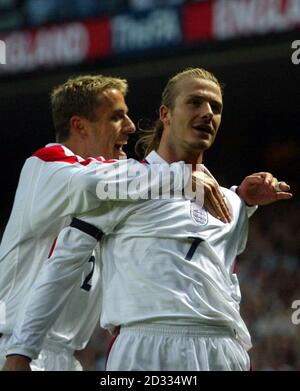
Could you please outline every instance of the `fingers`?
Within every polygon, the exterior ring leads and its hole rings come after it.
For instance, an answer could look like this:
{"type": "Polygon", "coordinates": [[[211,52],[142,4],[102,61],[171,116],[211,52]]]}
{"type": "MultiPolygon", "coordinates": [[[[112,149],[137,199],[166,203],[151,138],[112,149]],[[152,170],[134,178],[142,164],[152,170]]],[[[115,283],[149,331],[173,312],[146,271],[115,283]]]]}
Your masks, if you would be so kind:
{"type": "Polygon", "coordinates": [[[206,195],[204,201],[204,205],[205,207],[211,215],[220,220],[225,224],[229,222],[226,216],[220,203],[217,202],[213,197],[209,198],[208,195],[206,195]]]}
{"type": "Polygon", "coordinates": [[[271,187],[273,182],[274,184],[274,179],[276,180],[278,179],[274,178],[272,174],[268,172],[261,172],[253,175],[256,175],[254,176],[260,177],[263,181],[263,183],[267,185],[271,185],[271,187]]]}
{"type": "Polygon", "coordinates": [[[290,189],[290,187],[286,182],[282,181],[278,181],[278,179],[277,178],[272,176],[272,180],[270,175],[267,179],[271,180],[268,187],[269,187],[269,194],[275,196],[274,200],[276,201],[280,200],[289,199],[294,195],[292,193],[288,192],[290,189]]]}
{"type": "Polygon", "coordinates": [[[276,199],[279,200],[290,199],[293,195],[293,194],[289,192],[290,188],[290,187],[286,182],[282,181],[278,181],[277,178],[274,178],[272,182],[272,186],[276,195],[276,199]]]}
{"type": "Polygon", "coordinates": [[[274,189],[276,192],[276,198],[277,200],[281,200],[290,199],[293,195],[292,193],[288,192],[290,190],[290,186],[285,182],[283,181],[279,181],[279,183],[276,179],[276,183],[274,185],[274,189]]]}
{"type": "Polygon", "coordinates": [[[248,177],[246,178],[251,178],[254,182],[256,178],[256,183],[264,183],[268,185],[271,185],[274,178],[272,174],[268,172],[258,172],[260,173],[255,173],[251,175],[248,177]]]}
{"type": "Polygon", "coordinates": [[[251,182],[254,184],[255,183],[259,183],[262,179],[266,185],[267,184],[278,192],[283,191],[287,192],[286,191],[290,190],[290,186],[285,182],[284,181],[280,181],[270,173],[268,172],[261,172],[257,173],[254,173],[247,178],[251,178],[251,182]]]}
{"type": "Polygon", "coordinates": [[[250,187],[262,184],[264,182],[264,178],[258,175],[249,175],[251,176],[247,176],[242,182],[239,187],[248,186],[250,187]]]}
{"type": "Polygon", "coordinates": [[[226,218],[221,209],[214,204],[214,207],[208,198],[205,198],[205,207],[208,212],[217,219],[221,221],[226,224],[228,222],[226,218]]]}
{"type": "Polygon", "coordinates": [[[279,200],[285,200],[289,199],[293,197],[293,194],[292,193],[282,192],[277,192],[276,195],[276,199],[279,200]]]}
{"type": "Polygon", "coordinates": [[[264,179],[264,183],[268,185],[272,185],[274,181],[274,179],[275,179],[271,173],[261,173],[261,175],[264,179]]]}
{"type": "Polygon", "coordinates": [[[274,187],[277,192],[283,191],[287,191],[290,190],[290,186],[285,182],[281,181],[279,182],[277,182],[274,187]]]}
{"type": "Polygon", "coordinates": [[[240,185],[239,188],[241,188],[242,192],[245,191],[247,192],[247,189],[251,190],[250,189],[257,186],[258,185],[270,185],[271,182],[273,177],[272,174],[266,173],[255,173],[244,178],[244,179],[240,185]]]}
{"type": "Polygon", "coordinates": [[[216,211],[221,215],[222,219],[225,223],[230,223],[231,219],[230,213],[226,200],[225,196],[221,192],[219,187],[213,187],[212,190],[212,204],[216,206],[216,211]]]}
{"type": "Polygon", "coordinates": [[[204,205],[209,212],[215,217],[225,223],[230,223],[231,219],[230,212],[228,206],[227,206],[225,197],[222,194],[218,185],[215,181],[208,180],[205,177],[204,188],[204,205]]]}
{"type": "Polygon", "coordinates": [[[268,187],[264,189],[267,189],[274,193],[283,191],[285,192],[291,189],[290,188],[290,187],[286,182],[282,181],[279,182],[277,178],[272,175],[271,173],[265,172],[261,172],[259,173],[255,173],[247,177],[246,178],[248,182],[248,185],[253,186],[260,184],[268,185],[266,186],[268,187]]]}
{"type": "Polygon", "coordinates": [[[204,196],[204,205],[211,215],[212,214],[215,218],[217,218],[223,222],[226,223],[230,222],[231,220],[230,212],[226,203],[226,199],[224,198],[222,193],[216,180],[212,177],[210,173],[207,174],[203,171],[197,171],[193,173],[195,183],[199,186],[203,186],[204,196]]]}
{"type": "MultiPolygon", "coordinates": [[[[209,213],[216,218],[220,219],[220,216],[219,218],[218,214],[212,206],[212,205],[207,197],[205,200],[205,204],[204,204],[206,209],[208,212],[209,213]]],[[[224,223],[226,222],[222,220],[224,223]]]]}
{"type": "Polygon", "coordinates": [[[261,178],[259,179],[264,180],[271,181],[269,180],[273,178],[273,175],[271,173],[267,172],[257,172],[259,173],[254,173],[246,177],[249,178],[261,178]]]}

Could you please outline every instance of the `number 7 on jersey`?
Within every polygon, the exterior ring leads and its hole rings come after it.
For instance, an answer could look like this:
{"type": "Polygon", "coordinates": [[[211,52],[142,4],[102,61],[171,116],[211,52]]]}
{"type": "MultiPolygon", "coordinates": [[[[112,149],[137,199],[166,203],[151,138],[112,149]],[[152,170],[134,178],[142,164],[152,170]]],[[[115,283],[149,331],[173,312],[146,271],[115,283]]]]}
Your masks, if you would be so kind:
{"type": "Polygon", "coordinates": [[[199,238],[194,238],[192,242],[191,246],[188,252],[185,257],[185,260],[190,261],[191,261],[194,254],[198,246],[202,241],[203,243],[203,239],[199,238]]]}

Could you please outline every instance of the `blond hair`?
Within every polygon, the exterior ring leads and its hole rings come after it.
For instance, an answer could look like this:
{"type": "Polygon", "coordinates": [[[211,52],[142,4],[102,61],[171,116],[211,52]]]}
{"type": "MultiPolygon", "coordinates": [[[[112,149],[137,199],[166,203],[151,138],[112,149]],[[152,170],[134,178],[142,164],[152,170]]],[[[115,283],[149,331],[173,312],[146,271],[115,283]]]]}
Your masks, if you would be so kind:
{"type": "MultiPolygon", "coordinates": [[[[187,79],[202,79],[209,80],[213,82],[219,87],[222,93],[222,87],[215,75],[208,71],[202,68],[188,68],[170,78],[166,86],[163,91],[162,95],[161,104],[172,110],[174,109],[175,101],[178,94],[177,87],[178,83],[182,80],[187,79]]],[[[153,150],[155,150],[158,148],[162,135],[164,127],[162,122],[159,118],[152,129],[144,130],[146,129],[140,129],[140,133],[141,135],[138,141],[137,141],[135,149],[138,154],[142,153],[144,156],[148,154],[153,150]]]]}
{"type": "Polygon", "coordinates": [[[54,88],[51,94],[52,117],[54,126],[56,133],[56,139],[60,142],[65,141],[69,136],[69,120],[74,115],[82,116],[92,121],[95,120],[95,110],[101,103],[101,93],[108,89],[117,89],[125,96],[128,89],[127,80],[108,76],[98,75],[87,75],[69,79],[69,80],[64,83],[54,88]]]}

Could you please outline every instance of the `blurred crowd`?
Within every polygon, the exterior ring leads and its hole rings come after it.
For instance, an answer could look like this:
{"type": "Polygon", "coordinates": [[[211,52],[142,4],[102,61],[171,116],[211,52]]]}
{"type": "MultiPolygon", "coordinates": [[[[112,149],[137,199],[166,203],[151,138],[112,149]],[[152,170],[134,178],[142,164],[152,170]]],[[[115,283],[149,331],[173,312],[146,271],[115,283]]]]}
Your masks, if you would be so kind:
{"type": "Polygon", "coordinates": [[[110,0],[20,0],[0,0],[0,31],[5,31],[22,29],[46,24],[67,22],[68,21],[114,14],[124,12],[137,12],[150,10],[157,7],[173,6],[204,0],[110,0]]]}
{"type": "Polygon", "coordinates": [[[300,203],[295,194],[295,200],[260,208],[251,220],[248,244],[245,252],[240,256],[238,273],[242,294],[241,312],[251,333],[253,341],[253,347],[251,354],[254,369],[261,370],[300,370],[300,326],[292,323],[292,314],[296,310],[292,308],[292,303],[296,300],[300,300],[300,221],[299,217],[300,203]]]}

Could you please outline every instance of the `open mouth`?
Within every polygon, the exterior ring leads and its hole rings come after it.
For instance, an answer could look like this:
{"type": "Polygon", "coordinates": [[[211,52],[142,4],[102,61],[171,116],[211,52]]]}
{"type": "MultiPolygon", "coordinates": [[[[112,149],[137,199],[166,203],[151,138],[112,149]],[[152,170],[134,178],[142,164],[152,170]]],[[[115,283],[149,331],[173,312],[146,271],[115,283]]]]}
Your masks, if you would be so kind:
{"type": "Polygon", "coordinates": [[[121,143],[123,144],[119,143],[121,144],[115,144],[114,147],[115,150],[117,155],[118,155],[118,159],[121,155],[121,157],[125,157],[127,156],[125,152],[123,150],[123,146],[127,144],[128,143],[121,143]]]}
{"type": "Polygon", "coordinates": [[[192,128],[199,132],[204,132],[208,134],[212,134],[212,130],[211,127],[203,125],[193,125],[192,128]]]}

